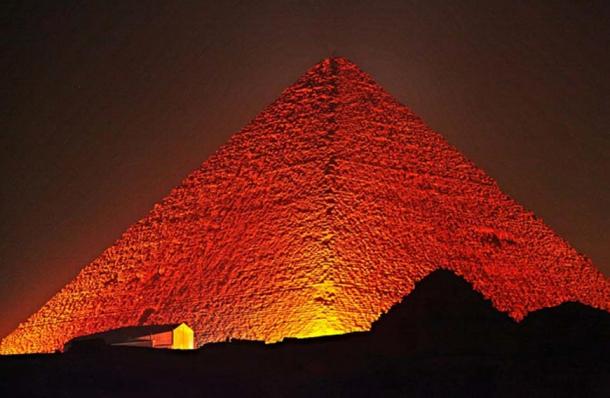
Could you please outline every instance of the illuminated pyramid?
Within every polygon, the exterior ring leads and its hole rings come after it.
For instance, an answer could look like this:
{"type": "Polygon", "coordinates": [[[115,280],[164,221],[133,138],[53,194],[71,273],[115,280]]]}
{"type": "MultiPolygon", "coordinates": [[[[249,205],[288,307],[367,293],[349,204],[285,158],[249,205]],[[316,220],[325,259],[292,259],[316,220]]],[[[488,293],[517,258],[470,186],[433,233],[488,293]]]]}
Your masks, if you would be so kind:
{"type": "Polygon", "coordinates": [[[530,311],[572,300],[610,311],[610,282],[592,264],[531,213],[499,190],[497,184],[353,64],[339,57],[319,62],[171,192],[39,310],[0,343],[0,353],[44,352],[59,349],[73,337],[126,326],[185,322],[194,329],[197,345],[234,338],[273,342],[288,337],[307,337],[368,329],[379,316],[410,293],[415,283],[437,268],[448,268],[466,279],[498,309],[519,320],[530,311]]]}

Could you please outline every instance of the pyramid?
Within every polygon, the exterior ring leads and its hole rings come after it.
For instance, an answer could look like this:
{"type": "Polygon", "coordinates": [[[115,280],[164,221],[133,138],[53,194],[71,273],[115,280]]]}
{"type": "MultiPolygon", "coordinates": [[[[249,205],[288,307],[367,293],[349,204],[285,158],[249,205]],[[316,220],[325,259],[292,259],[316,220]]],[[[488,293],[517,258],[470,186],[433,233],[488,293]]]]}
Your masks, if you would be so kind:
{"type": "Polygon", "coordinates": [[[149,212],[36,312],[0,343],[0,353],[48,352],[59,349],[71,338],[120,327],[154,324],[186,323],[194,329],[198,346],[208,342],[243,339],[277,342],[286,337],[310,337],[370,329],[372,322],[411,292],[417,282],[436,269],[447,269],[462,277],[493,303],[494,307],[519,321],[532,311],[572,300],[610,312],[610,282],[594,265],[531,213],[501,191],[496,183],[352,63],[342,58],[330,58],[314,66],[242,130],[236,134],[149,212]]]}

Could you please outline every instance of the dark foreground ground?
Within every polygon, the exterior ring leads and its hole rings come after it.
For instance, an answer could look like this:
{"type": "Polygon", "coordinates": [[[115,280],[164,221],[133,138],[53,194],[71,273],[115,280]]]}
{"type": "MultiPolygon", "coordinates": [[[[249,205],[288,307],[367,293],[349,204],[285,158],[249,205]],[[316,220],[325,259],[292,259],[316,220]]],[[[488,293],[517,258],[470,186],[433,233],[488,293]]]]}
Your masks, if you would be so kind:
{"type": "Polygon", "coordinates": [[[410,296],[375,323],[371,332],[304,340],[290,340],[274,345],[238,341],[207,345],[196,351],[182,352],[136,348],[77,348],[64,354],[8,356],[0,358],[0,397],[189,397],[232,396],[311,396],[534,397],[610,397],[610,314],[573,303],[532,313],[519,325],[497,311],[462,279],[446,271],[437,271],[421,282],[410,296]]]}

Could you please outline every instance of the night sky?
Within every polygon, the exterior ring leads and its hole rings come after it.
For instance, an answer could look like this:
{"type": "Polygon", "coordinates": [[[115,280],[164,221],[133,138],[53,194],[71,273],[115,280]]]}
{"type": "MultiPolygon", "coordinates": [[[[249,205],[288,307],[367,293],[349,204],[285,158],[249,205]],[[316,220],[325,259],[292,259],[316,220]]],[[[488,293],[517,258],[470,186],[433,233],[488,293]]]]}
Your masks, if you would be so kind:
{"type": "Polygon", "coordinates": [[[312,65],[331,55],[347,56],[498,182],[502,189],[540,217],[581,252],[589,256],[606,275],[610,275],[609,215],[610,133],[610,2],[538,2],[528,5],[482,2],[280,1],[264,3],[228,1],[220,5],[168,5],[151,8],[147,2],[123,1],[81,5],[3,5],[1,44],[2,103],[1,122],[2,201],[0,231],[0,337],[6,334],[45,302],[194,169],[312,65]]]}

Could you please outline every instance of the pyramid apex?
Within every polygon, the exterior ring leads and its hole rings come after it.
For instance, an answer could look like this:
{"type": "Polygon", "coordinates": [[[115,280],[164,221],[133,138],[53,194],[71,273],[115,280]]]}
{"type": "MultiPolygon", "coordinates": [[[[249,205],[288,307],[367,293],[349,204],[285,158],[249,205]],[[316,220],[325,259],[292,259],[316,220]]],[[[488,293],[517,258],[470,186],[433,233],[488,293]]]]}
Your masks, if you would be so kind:
{"type": "Polygon", "coordinates": [[[340,56],[331,56],[326,58],[325,58],[319,62],[314,66],[318,67],[322,66],[321,67],[333,65],[336,66],[349,66],[358,68],[358,66],[352,61],[347,58],[340,56]]]}
{"type": "Polygon", "coordinates": [[[347,58],[342,56],[331,56],[324,59],[325,61],[341,63],[350,64],[354,64],[355,66],[355,63],[347,58]]]}

